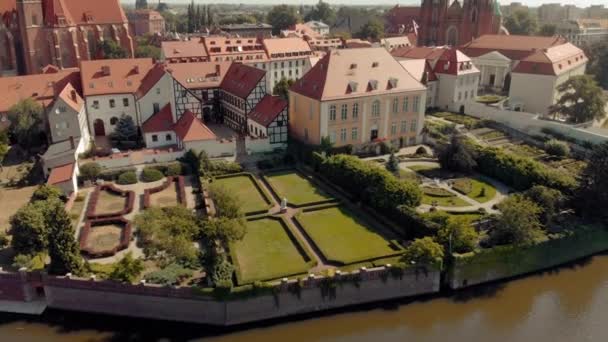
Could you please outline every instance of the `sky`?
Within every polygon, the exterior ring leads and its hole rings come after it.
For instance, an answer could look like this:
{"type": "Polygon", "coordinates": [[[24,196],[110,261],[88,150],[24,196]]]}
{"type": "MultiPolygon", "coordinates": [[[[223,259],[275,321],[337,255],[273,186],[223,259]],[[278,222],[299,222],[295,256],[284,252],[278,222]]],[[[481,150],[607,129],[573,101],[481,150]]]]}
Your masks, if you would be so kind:
{"type": "MultiPolygon", "coordinates": [[[[318,2],[318,0],[193,0],[197,3],[230,3],[259,4],[314,4],[318,2]]],[[[420,4],[421,0],[323,0],[326,2],[332,4],[341,4],[362,5],[366,4],[385,5],[399,4],[404,5],[416,5],[420,4]]],[[[531,6],[538,6],[544,3],[576,4],[579,7],[586,7],[590,5],[600,5],[602,4],[608,7],[608,0],[515,0],[515,1],[531,6]]],[[[160,0],[169,4],[174,3],[189,3],[189,0],[160,0]]],[[[506,5],[514,1],[514,0],[498,0],[501,4],[506,5]]],[[[120,0],[124,3],[134,3],[136,0],[120,0]]],[[[154,3],[158,0],[148,0],[148,3],[154,3]]]]}

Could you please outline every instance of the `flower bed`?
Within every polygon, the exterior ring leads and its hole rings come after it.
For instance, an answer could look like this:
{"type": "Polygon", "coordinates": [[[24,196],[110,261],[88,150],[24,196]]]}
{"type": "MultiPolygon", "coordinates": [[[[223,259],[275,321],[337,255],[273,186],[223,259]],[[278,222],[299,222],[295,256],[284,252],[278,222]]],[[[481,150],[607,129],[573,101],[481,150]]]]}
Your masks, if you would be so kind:
{"type": "Polygon", "coordinates": [[[168,176],[166,182],[161,185],[154,188],[145,189],[144,194],[144,209],[151,207],[151,195],[157,193],[161,192],[167,189],[176,182],[177,190],[177,203],[185,206],[187,202],[186,201],[186,197],[184,181],[184,177],[182,176],[172,177],[174,176],[168,176]]]}
{"type": "Polygon", "coordinates": [[[473,185],[471,180],[467,178],[459,178],[461,179],[457,179],[452,182],[452,187],[454,190],[459,192],[465,195],[467,195],[472,191],[473,185]]]}
{"type": "Polygon", "coordinates": [[[422,190],[424,194],[429,196],[436,197],[454,197],[456,196],[452,193],[442,188],[434,187],[422,187],[422,190]]]}
{"type": "Polygon", "coordinates": [[[89,219],[95,219],[110,218],[125,215],[130,213],[133,209],[135,197],[135,193],[131,191],[122,190],[118,188],[111,184],[104,184],[102,185],[98,185],[90,197],[87,209],[86,217],[89,219]],[[111,194],[125,198],[125,204],[122,210],[114,212],[108,213],[96,213],[96,211],[100,197],[101,191],[105,191],[111,194]]]}
{"type": "Polygon", "coordinates": [[[99,258],[112,256],[116,254],[117,252],[128,248],[132,234],[132,227],[130,222],[122,217],[112,217],[108,218],[104,218],[88,220],[81,230],[79,243],[81,252],[92,258],[99,258]],[[118,226],[122,227],[118,244],[116,246],[109,248],[101,248],[100,249],[87,245],[95,227],[102,227],[104,226],[118,226]]]}

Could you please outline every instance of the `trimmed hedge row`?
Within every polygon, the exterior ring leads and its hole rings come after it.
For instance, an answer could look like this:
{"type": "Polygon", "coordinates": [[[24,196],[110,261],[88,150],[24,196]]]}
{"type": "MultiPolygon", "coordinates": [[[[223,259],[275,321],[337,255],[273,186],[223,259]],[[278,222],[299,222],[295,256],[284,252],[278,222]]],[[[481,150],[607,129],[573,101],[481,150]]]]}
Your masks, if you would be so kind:
{"type": "Polygon", "coordinates": [[[132,234],[132,227],[131,222],[119,216],[115,217],[97,219],[87,220],[87,221],[81,231],[79,242],[81,252],[92,258],[98,258],[114,256],[118,252],[128,248],[132,234]],[[90,233],[94,226],[112,225],[110,224],[115,224],[123,226],[121,233],[120,243],[116,247],[107,250],[97,251],[87,248],[87,241],[90,233]]]}
{"type": "Polygon", "coordinates": [[[166,178],[166,182],[161,185],[154,188],[146,189],[144,191],[144,209],[150,208],[150,199],[151,195],[162,191],[168,188],[175,182],[177,183],[177,190],[178,188],[177,197],[177,201],[179,204],[186,205],[186,196],[184,178],[183,176],[178,176],[176,177],[170,176],[166,178]]]}
{"type": "Polygon", "coordinates": [[[86,217],[89,219],[96,219],[109,218],[129,214],[133,210],[135,198],[135,193],[132,191],[128,191],[120,189],[110,184],[97,185],[92,195],[91,194],[87,208],[86,217]],[[95,211],[99,197],[101,191],[107,191],[125,198],[127,199],[127,203],[123,209],[119,212],[102,214],[96,214],[95,211]]]}

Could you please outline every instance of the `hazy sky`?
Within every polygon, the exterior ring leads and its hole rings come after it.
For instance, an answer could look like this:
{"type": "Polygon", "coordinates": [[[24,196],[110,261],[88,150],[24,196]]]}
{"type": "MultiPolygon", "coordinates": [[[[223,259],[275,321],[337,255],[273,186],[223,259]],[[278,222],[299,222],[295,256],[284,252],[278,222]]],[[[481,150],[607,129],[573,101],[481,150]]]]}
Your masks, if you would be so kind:
{"type": "MultiPolygon", "coordinates": [[[[293,4],[313,4],[318,2],[318,0],[193,0],[197,3],[231,3],[262,4],[282,4],[286,3],[293,4]]],[[[580,7],[585,7],[593,4],[598,5],[603,4],[608,8],[608,0],[516,0],[519,2],[532,6],[536,6],[547,3],[575,4],[580,7]]],[[[398,3],[402,5],[413,5],[420,4],[421,0],[323,0],[326,2],[332,4],[378,4],[389,5],[398,3]]],[[[189,3],[189,0],[160,0],[167,3],[189,3]]],[[[498,0],[502,4],[509,4],[515,0],[498,0]]],[[[120,0],[125,3],[134,3],[136,0],[120,0]]],[[[158,0],[148,0],[148,3],[154,3],[158,0]]]]}

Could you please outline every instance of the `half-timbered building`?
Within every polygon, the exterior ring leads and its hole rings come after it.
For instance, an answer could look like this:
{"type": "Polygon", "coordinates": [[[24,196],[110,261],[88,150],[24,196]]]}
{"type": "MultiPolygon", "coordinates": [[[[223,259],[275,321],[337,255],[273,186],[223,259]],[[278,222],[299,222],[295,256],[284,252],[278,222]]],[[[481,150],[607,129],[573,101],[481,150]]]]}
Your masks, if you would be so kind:
{"type": "Polygon", "coordinates": [[[237,63],[233,63],[228,70],[220,86],[220,93],[223,122],[228,126],[238,132],[245,134],[247,133],[247,119],[248,115],[266,94],[266,71],[248,65],[237,63]]]}

